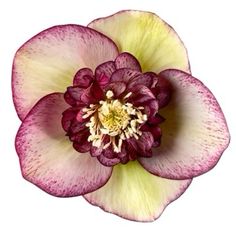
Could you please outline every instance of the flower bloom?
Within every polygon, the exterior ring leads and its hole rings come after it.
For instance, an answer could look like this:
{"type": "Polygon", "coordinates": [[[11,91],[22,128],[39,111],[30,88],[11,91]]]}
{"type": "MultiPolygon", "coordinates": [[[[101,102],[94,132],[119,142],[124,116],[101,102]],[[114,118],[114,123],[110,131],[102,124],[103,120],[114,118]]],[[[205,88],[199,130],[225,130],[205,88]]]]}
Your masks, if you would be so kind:
{"type": "Polygon", "coordinates": [[[128,219],[138,221],[152,221],[158,218],[168,204],[180,196],[190,184],[193,177],[200,175],[214,167],[229,143],[229,134],[226,122],[220,107],[213,95],[205,85],[191,75],[186,49],[175,31],[155,14],[138,11],[123,11],[108,17],[95,20],[86,27],[78,25],[62,25],[49,28],[30,39],[16,53],[13,64],[12,80],[13,98],[17,113],[22,122],[16,137],[16,148],[24,178],[50,194],[60,197],[84,196],[87,201],[107,211],[128,219]]]}

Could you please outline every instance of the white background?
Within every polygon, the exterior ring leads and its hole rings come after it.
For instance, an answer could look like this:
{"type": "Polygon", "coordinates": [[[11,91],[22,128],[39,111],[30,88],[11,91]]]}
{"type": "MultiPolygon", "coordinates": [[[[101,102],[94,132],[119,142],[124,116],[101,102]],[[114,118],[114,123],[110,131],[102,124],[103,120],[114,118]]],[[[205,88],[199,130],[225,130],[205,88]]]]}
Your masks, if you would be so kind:
{"type": "Polygon", "coordinates": [[[236,75],[235,71],[236,63],[235,55],[236,51],[236,20],[235,7],[232,0],[216,1],[188,1],[171,1],[167,0],[159,1],[128,1],[121,0],[117,1],[105,0],[93,1],[87,0],[81,1],[77,0],[55,1],[44,0],[36,1],[18,1],[2,0],[0,4],[0,126],[0,236],[21,235],[27,236],[52,235],[66,235],[70,236],[79,235],[149,235],[176,236],[223,235],[227,236],[236,235],[236,156],[234,139],[236,130],[235,85],[236,75]],[[190,187],[183,196],[169,206],[158,220],[152,223],[138,223],[124,220],[114,215],[106,213],[96,207],[91,206],[81,197],[62,199],[50,196],[24,180],[21,176],[18,160],[14,147],[14,137],[20,124],[12,104],[10,83],[12,59],[17,48],[33,35],[48,27],[59,24],[74,23],[85,25],[95,18],[112,14],[121,9],[141,9],[155,12],[175,28],[185,43],[188,49],[193,75],[202,80],[214,93],[222,107],[227,119],[232,138],[231,144],[216,167],[208,173],[195,179],[190,187]]]}

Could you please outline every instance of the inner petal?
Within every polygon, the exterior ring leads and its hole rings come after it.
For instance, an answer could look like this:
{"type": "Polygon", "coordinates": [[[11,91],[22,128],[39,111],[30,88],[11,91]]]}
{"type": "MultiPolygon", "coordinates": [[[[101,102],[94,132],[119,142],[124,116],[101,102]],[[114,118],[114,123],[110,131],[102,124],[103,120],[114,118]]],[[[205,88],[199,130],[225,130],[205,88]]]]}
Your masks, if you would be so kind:
{"type": "Polygon", "coordinates": [[[140,157],[152,157],[152,147],[156,147],[160,144],[161,132],[159,125],[163,120],[157,119],[159,110],[158,99],[158,94],[161,89],[156,89],[159,79],[155,73],[151,72],[143,74],[136,58],[130,54],[126,53],[122,53],[113,61],[108,61],[98,66],[94,72],[88,68],[82,68],[75,74],[76,85],[68,87],[65,96],[66,102],[72,107],[63,113],[62,124],[74,147],[79,152],[90,152],[91,156],[96,157],[104,166],[112,166],[121,163],[125,164],[140,157]],[[153,123],[153,119],[159,121],[153,123]]]}

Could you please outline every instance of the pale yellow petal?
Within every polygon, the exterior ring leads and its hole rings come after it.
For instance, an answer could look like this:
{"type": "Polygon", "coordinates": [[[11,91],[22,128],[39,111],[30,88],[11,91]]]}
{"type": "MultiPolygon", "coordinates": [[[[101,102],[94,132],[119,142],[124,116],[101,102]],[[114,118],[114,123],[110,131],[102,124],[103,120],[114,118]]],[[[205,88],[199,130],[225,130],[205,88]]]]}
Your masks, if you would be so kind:
{"type": "Polygon", "coordinates": [[[185,180],[181,181],[164,179],[151,174],[144,169],[137,161],[132,161],[125,165],[120,164],[115,166],[111,177],[106,185],[96,191],[85,195],[84,197],[91,203],[98,206],[107,211],[128,219],[138,221],[152,221],[158,218],[168,204],[180,196],[190,184],[191,180],[185,180]]]}
{"type": "Polygon", "coordinates": [[[14,59],[12,79],[13,95],[15,105],[18,115],[22,120],[35,103],[42,97],[53,92],[65,92],[66,88],[72,84],[72,81],[75,74],[80,68],[87,67],[91,68],[93,70],[100,64],[106,61],[113,60],[115,59],[118,53],[116,45],[109,39],[103,35],[91,29],[77,25],[63,25],[53,27],[42,32],[35,36],[24,44],[17,52],[14,59]]]}
{"type": "Polygon", "coordinates": [[[103,33],[112,39],[117,45],[121,52],[127,51],[134,55],[139,61],[142,67],[143,71],[150,71],[159,72],[165,69],[171,68],[180,69],[189,73],[189,65],[187,53],[182,41],[172,27],[171,27],[159,17],[153,13],[140,11],[122,11],[105,18],[100,18],[90,23],[88,26],[103,33]]]}

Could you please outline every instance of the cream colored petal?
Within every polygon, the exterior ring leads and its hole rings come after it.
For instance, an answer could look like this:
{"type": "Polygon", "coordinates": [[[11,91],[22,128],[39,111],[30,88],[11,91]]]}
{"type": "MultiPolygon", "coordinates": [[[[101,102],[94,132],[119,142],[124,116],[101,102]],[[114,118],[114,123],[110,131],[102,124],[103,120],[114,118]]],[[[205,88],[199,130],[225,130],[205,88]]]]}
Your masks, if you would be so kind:
{"type": "Polygon", "coordinates": [[[116,45],[109,39],[103,35],[91,29],[77,25],[63,25],[50,28],[38,34],[24,44],[16,53],[13,64],[12,82],[13,92],[13,97],[17,112],[22,120],[38,99],[48,94],[54,92],[64,92],[67,87],[71,85],[75,74],[80,68],[88,67],[94,70],[98,65],[106,61],[113,60],[115,59],[118,53],[116,45]]]}
{"type": "Polygon", "coordinates": [[[151,174],[144,169],[137,161],[132,161],[125,165],[120,164],[115,166],[113,169],[112,175],[106,185],[99,189],[91,193],[84,195],[85,199],[89,201],[91,204],[96,205],[108,212],[111,212],[124,218],[136,221],[152,221],[159,217],[167,205],[182,194],[190,184],[191,180],[184,180],[184,181],[164,179],[151,174]]]}
{"type": "Polygon", "coordinates": [[[152,71],[157,73],[165,69],[171,68],[180,69],[188,72],[190,71],[187,53],[182,41],[172,27],[170,26],[159,17],[153,13],[140,11],[122,11],[110,16],[95,20],[89,24],[89,27],[103,33],[112,39],[118,46],[121,52],[129,52],[135,56],[141,64],[143,71],[152,71]]]}

